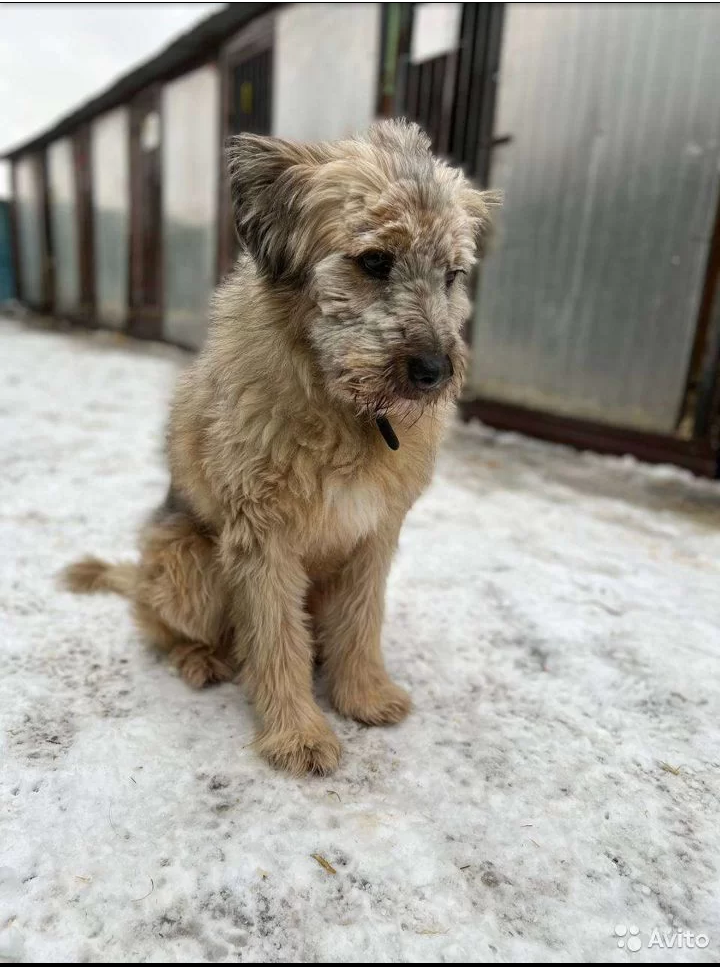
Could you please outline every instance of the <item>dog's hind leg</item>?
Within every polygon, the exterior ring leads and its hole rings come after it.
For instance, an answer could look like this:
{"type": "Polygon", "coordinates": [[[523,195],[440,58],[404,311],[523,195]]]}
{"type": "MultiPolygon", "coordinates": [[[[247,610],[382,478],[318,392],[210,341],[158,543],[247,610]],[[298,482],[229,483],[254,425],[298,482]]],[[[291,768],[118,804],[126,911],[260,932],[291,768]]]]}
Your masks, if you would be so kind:
{"type": "Polygon", "coordinates": [[[214,539],[198,531],[192,518],[180,514],[172,514],[148,525],[142,537],[142,552],[135,597],[135,618],[141,630],[150,642],[168,655],[172,663],[176,665],[185,681],[194,687],[231,679],[235,674],[230,655],[231,632],[227,622],[226,597],[214,539]]]}
{"type": "Polygon", "coordinates": [[[189,639],[162,620],[152,608],[140,602],[135,602],[134,615],[137,624],[149,643],[167,654],[171,663],[176,666],[183,680],[196,689],[207,685],[232,679],[236,671],[229,659],[229,653],[220,645],[189,639]]]}

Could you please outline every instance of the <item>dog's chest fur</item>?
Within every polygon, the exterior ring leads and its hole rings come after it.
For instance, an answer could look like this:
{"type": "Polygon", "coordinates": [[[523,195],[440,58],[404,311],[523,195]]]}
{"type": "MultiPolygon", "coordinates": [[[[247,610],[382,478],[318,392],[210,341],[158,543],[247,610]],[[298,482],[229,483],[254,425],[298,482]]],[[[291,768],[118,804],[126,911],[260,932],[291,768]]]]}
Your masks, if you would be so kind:
{"type": "Polygon", "coordinates": [[[378,437],[377,445],[366,449],[352,472],[327,474],[302,530],[305,538],[304,556],[311,569],[332,567],[352,554],[355,547],[364,540],[380,534],[397,533],[405,515],[429,481],[434,457],[433,449],[419,434],[416,440],[411,433],[405,437],[406,447],[395,453],[388,450],[378,437]]]}
{"type": "Polygon", "coordinates": [[[371,475],[360,474],[357,478],[339,477],[329,477],[298,533],[302,544],[302,557],[310,573],[315,576],[320,577],[332,572],[352,555],[356,547],[364,540],[376,536],[394,520],[401,521],[404,513],[388,495],[382,483],[373,479],[371,475]]]}
{"type": "Polygon", "coordinates": [[[387,514],[387,503],[382,488],[373,482],[360,479],[356,481],[331,481],[326,488],[324,498],[324,515],[326,519],[326,526],[330,532],[327,537],[331,542],[334,538],[344,545],[352,544],[376,531],[381,521],[387,514]]]}

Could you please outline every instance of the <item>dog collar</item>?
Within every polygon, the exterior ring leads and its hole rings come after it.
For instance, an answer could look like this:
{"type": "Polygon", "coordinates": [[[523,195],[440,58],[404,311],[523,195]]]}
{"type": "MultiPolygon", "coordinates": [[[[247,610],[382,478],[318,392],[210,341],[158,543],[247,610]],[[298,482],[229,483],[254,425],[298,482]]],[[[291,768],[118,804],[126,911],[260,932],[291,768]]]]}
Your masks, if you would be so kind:
{"type": "Polygon", "coordinates": [[[387,445],[391,450],[396,451],[399,449],[399,441],[387,417],[383,416],[378,416],[376,419],[376,424],[383,438],[387,445]]]}

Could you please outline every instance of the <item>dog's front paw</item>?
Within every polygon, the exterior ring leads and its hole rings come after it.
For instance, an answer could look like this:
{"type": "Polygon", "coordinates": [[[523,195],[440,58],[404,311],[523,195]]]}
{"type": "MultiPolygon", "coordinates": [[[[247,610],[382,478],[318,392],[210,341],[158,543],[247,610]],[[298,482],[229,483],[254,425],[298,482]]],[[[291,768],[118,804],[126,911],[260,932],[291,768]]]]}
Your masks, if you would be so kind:
{"type": "Polygon", "coordinates": [[[383,725],[400,723],[408,714],[412,705],[410,697],[406,691],[388,680],[363,686],[356,682],[333,690],[333,704],[339,713],[368,725],[383,725]]]}
{"type": "Polygon", "coordinates": [[[256,748],[273,766],[288,771],[296,776],[307,774],[327,775],[338,767],[341,755],[340,742],[329,727],[311,726],[303,729],[279,731],[265,730],[257,737],[256,748]]]}

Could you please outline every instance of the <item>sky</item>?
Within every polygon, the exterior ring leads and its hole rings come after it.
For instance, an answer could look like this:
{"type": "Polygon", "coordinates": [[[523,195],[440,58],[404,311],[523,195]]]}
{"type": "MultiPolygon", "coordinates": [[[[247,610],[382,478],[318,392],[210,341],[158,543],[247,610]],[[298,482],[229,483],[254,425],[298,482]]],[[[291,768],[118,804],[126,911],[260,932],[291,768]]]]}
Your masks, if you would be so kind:
{"type": "MultiPolygon", "coordinates": [[[[0,3],[0,152],[36,134],[109,85],[119,76],[152,55],[199,20],[223,7],[223,3],[23,3],[0,3]]],[[[0,198],[9,195],[9,172],[5,163],[0,162],[0,198]]]]}

